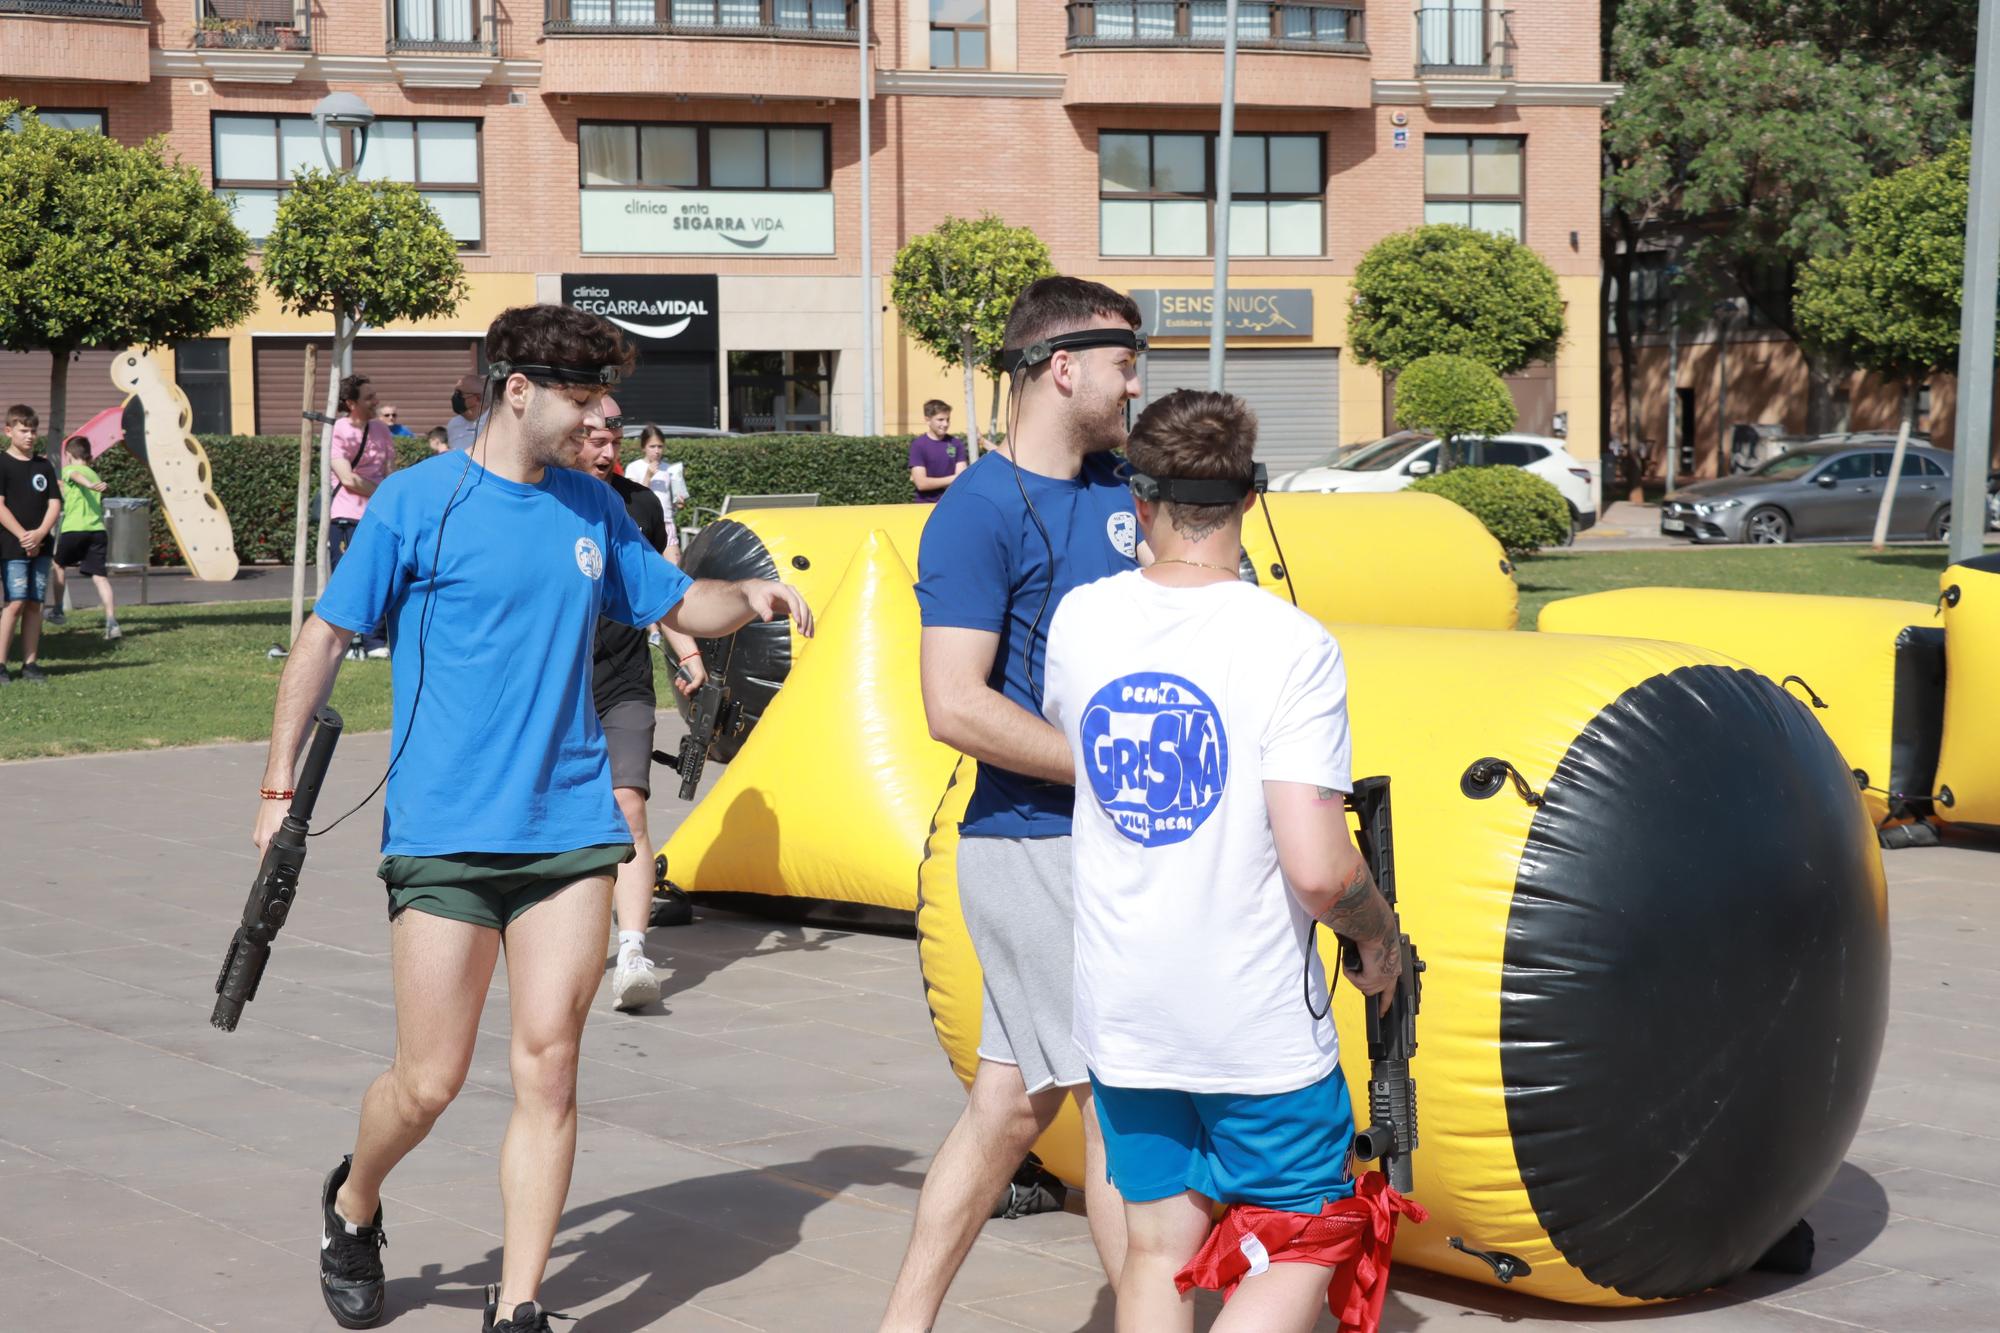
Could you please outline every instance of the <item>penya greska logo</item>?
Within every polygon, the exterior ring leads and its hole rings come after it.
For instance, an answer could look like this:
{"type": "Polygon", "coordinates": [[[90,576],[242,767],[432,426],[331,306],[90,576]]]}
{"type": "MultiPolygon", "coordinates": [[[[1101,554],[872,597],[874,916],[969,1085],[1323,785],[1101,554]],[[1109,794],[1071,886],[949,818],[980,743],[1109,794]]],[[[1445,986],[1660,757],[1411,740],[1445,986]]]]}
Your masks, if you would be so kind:
{"type": "Polygon", "coordinates": [[[1227,743],[1216,706],[1196,685],[1180,676],[1144,671],[1116,679],[1095,692],[1081,718],[1080,739],[1090,789],[1100,805],[1126,838],[1148,848],[1174,844],[1189,839],[1219,804],[1228,771],[1227,743]]]}

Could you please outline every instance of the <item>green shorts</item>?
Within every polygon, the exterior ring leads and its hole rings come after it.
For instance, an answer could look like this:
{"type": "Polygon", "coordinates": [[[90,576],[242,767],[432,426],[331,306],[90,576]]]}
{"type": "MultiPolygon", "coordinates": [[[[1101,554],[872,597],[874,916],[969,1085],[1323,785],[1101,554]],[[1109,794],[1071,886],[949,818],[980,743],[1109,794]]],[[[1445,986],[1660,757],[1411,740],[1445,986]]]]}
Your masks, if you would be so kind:
{"type": "Polygon", "coordinates": [[[581,879],[612,876],[617,866],[633,858],[635,848],[629,843],[596,845],[559,853],[466,853],[441,856],[384,856],[377,871],[387,888],[391,920],[406,909],[504,931],[523,912],[581,879]]]}

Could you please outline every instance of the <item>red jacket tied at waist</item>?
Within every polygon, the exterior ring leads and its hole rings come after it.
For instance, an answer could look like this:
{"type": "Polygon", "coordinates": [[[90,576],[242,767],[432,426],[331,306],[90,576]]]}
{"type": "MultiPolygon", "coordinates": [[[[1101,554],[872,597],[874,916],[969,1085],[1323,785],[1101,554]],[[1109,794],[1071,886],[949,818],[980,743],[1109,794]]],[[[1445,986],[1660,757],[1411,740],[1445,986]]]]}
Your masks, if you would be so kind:
{"type": "Polygon", "coordinates": [[[1282,1212],[1244,1204],[1230,1205],[1200,1250],[1176,1276],[1176,1288],[1183,1294],[1195,1286],[1222,1291],[1225,1302],[1243,1278],[1263,1272],[1270,1262],[1305,1262],[1333,1266],[1327,1301],[1342,1333],[1375,1333],[1387,1293],[1393,1239],[1399,1215],[1421,1224],[1429,1217],[1423,1208],[1393,1191],[1380,1171],[1360,1176],[1353,1198],[1328,1203],[1319,1214],[1282,1212]]]}

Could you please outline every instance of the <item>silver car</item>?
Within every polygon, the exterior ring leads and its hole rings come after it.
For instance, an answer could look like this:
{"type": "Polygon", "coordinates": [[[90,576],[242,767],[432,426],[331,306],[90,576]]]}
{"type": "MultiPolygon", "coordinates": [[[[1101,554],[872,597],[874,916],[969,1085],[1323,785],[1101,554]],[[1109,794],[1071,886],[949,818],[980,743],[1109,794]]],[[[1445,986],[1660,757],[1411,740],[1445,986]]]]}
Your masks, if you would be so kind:
{"type": "MultiPolygon", "coordinates": [[[[1750,473],[1694,483],[1666,496],[1661,509],[1661,533],[1704,542],[1784,543],[1796,540],[1849,540],[1870,538],[1889,472],[1894,441],[1828,443],[1796,449],[1768,460],[1750,473]]],[[[1891,511],[1891,538],[1945,540],[1950,528],[1950,452],[1913,444],[1908,448],[1891,511]]]]}

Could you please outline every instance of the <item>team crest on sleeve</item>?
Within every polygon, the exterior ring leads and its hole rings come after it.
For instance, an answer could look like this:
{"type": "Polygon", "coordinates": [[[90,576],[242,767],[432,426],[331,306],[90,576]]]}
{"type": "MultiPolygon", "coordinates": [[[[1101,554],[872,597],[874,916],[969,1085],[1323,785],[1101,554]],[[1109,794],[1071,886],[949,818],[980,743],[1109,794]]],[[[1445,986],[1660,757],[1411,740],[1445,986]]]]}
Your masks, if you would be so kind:
{"type": "Polygon", "coordinates": [[[580,571],[588,578],[594,581],[600,579],[603,569],[603,556],[596,542],[588,536],[578,538],[575,545],[575,557],[580,571]]]}
{"type": "Polygon", "coordinates": [[[1095,692],[1081,717],[1080,738],[1091,794],[1125,837],[1145,847],[1166,846],[1189,839],[1219,804],[1227,775],[1227,743],[1216,706],[1195,684],[1181,677],[1156,671],[1123,676],[1095,692]]]}
{"type": "Polygon", "coordinates": [[[1107,534],[1114,548],[1123,556],[1131,558],[1136,554],[1137,528],[1135,515],[1131,511],[1121,510],[1110,515],[1107,521],[1107,534]]]}

